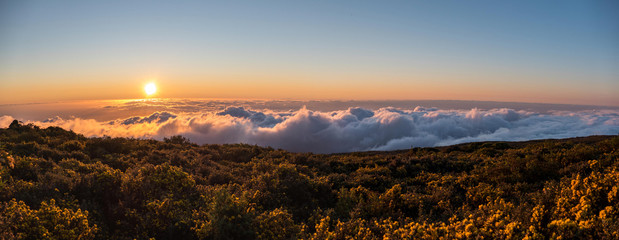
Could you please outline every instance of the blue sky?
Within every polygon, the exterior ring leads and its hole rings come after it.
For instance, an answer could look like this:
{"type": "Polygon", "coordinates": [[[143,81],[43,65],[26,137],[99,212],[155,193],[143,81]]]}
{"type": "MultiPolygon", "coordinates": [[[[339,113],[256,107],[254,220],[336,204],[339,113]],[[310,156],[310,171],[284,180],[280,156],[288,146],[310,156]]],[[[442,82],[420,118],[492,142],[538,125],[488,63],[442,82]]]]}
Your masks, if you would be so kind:
{"type": "Polygon", "coordinates": [[[174,1],[3,1],[0,6],[0,96],[0,103],[85,99],[139,98],[141,85],[149,81],[157,81],[163,97],[299,98],[308,99],[454,99],[619,105],[619,3],[615,1],[340,1],[174,1]]]}

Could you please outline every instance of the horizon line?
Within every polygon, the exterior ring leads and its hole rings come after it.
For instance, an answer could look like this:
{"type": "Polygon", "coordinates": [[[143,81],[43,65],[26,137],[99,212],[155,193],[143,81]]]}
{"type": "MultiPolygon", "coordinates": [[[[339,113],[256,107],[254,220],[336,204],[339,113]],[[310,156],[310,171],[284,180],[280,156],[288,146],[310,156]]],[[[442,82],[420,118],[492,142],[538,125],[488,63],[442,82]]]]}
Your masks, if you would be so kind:
{"type": "Polygon", "coordinates": [[[593,107],[619,108],[619,105],[605,105],[583,104],[547,102],[506,101],[494,100],[447,99],[339,99],[335,98],[331,99],[327,98],[306,99],[300,98],[261,98],[241,97],[237,98],[231,97],[158,97],[154,98],[135,98],[89,99],[57,100],[47,101],[38,101],[18,103],[0,103],[0,107],[13,106],[18,106],[46,104],[56,104],[69,103],[86,102],[109,101],[134,101],[157,100],[180,99],[218,100],[230,101],[234,100],[257,101],[276,101],[317,102],[393,102],[422,101],[445,102],[468,102],[491,103],[522,104],[556,105],[570,106],[593,107]]]}

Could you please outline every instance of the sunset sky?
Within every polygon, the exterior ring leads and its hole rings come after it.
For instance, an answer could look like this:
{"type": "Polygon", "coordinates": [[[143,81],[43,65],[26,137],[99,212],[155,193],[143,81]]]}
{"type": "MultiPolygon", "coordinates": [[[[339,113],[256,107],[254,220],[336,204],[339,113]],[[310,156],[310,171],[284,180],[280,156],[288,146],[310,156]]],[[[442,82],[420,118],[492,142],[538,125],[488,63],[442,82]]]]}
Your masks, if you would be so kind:
{"type": "Polygon", "coordinates": [[[144,98],[144,84],[153,81],[158,85],[157,97],[169,98],[351,99],[434,99],[507,101],[582,104],[619,106],[619,1],[336,1],[109,1],[1,1],[0,6],[0,104],[79,100],[144,98]]]}

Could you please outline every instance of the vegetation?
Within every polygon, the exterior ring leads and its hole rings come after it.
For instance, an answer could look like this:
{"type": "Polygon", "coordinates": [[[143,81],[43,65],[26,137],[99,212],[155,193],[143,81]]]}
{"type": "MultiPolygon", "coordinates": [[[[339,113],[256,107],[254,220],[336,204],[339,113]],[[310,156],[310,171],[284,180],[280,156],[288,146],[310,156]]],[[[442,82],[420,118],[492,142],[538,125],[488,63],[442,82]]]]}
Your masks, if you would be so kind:
{"type": "Polygon", "coordinates": [[[416,148],[404,151],[351,153],[324,155],[290,152],[243,144],[198,146],[179,136],[160,141],[119,138],[90,138],[54,127],[44,129],[14,122],[6,129],[0,129],[0,239],[342,239],[612,239],[619,236],[619,136],[607,136],[514,143],[496,142],[474,143],[438,148],[416,148]]]}

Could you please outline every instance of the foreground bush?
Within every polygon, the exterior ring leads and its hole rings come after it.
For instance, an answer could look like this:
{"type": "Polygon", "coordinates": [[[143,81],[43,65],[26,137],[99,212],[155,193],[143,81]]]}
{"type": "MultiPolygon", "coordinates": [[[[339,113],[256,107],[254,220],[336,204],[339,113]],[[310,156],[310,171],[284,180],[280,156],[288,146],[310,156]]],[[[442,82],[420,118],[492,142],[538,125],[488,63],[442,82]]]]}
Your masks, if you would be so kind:
{"type": "Polygon", "coordinates": [[[342,239],[615,239],[619,234],[619,136],[605,136],[520,143],[475,143],[439,148],[418,148],[402,151],[321,155],[290,152],[242,144],[198,146],[179,136],[161,141],[118,138],[89,138],[57,128],[40,129],[35,126],[16,123],[7,129],[0,129],[0,239],[342,239]]]}

